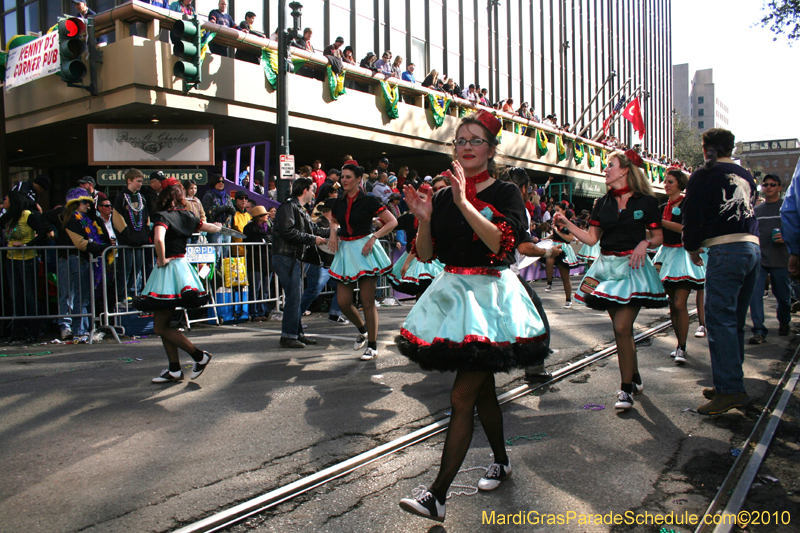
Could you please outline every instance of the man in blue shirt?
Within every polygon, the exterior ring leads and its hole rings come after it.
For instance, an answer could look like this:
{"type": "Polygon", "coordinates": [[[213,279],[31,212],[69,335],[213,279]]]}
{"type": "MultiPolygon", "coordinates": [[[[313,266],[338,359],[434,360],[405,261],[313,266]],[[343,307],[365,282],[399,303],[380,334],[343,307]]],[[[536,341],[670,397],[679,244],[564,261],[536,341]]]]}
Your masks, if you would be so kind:
{"type": "MultiPolygon", "coordinates": [[[[78,17],[84,20],[88,20],[90,17],[94,17],[97,13],[90,9],[86,4],[85,0],[72,0],[73,4],[75,5],[78,17]]],[[[98,36],[96,39],[97,44],[100,46],[105,46],[107,43],[107,36],[98,36]]]]}
{"type": "Polygon", "coordinates": [[[414,75],[415,65],[414,63],[408,63],[407,70],[402,73],[402,79],[412,84],[416,83],[414,75]]]}
{"type": "MultiPolygon", "coordinates": [[[[212,10],[209,14],[209,22],[232,28],[236,26],[231,16],[225,12],[227,5],[227,0],[219,0],[218,9],[212,10]]],[[[209,43],[209,51],[214,54],[226,57],[228,56],[228,47],[212,42],[209,43]]]]}

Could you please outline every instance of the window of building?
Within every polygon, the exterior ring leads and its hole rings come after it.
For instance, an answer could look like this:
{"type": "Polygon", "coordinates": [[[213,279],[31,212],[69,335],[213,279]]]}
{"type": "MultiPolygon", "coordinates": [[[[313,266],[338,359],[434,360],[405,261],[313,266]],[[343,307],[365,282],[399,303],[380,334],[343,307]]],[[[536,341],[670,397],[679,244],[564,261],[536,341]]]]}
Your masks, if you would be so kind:
{"type": "Polygon", "coordinates": [[[772,163],[773,168],[778,168],[778,160],[776,159],[774,159],[772,163]]]}
{"type": "Polygon", "coordinates": [[[787,166],[787,168],[790,164],[790,162],[789,158],[785,158],[784,162],[784,166],[787,166]]]}
{"type": "Polygon", "coordinates": [[[699,121],[698,124],[698,129],[703,129],[704,127],[704,123],[703,121],[699,121]]]}
{"type": "Polygon", "coordinates": [[[702,108],[698,109],[698,116],[704,116],[704,110],[705,109],[702,108]]]}
{"type": "Polygon", "coordinates": [[[703,96],[699,96],[698,98],[698,102],[696,103],[700,104],[703,104],[704,102],[704,98],[703,96]]]}

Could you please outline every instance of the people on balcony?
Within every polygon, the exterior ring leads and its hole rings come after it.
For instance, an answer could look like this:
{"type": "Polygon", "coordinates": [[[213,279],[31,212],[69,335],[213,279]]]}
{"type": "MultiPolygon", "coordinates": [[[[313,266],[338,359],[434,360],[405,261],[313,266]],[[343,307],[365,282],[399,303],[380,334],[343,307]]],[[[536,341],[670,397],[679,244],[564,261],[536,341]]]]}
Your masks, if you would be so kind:
{"type": "Polygon", "coordinates": [[[354,49],[350,46],[345,47],[343,52],[342,57],[343,62],[349,64],[353,65],[357,65],[354,54],[354,49]]]}
{"type": "MultiPolygon", "coordinates": [[[[232,17],[226,12],[227,4],[227,0],[220,0],[218,4],[218,9],[212,10],[209,14],[208,18],[210,22],[226,27],[233,28],[235,27],[235,23],[232,17]]],[[[228,47],[217,43],[212,40],[209,44],[209,51],[214,54],[226,57],[228,56],[228,47]]]]}
{"type": "Polygon", "coordinates": [[[402,74],[402,79],[414,85],[416,84],[415,75],[414,77],[415,63],[409,63],[406,70],[402,74]]]}
{"type": "Polygon", "coordinates": [[[375,64],[377,71],[387,76],[392,76],[392,55],[391,51],[387,50],[382,54],[381,59],[377,60],[375,64]]]}
{"type": "Polygon", "coordinates": [[[334,43],[326,46],[323,51],[323,55],[336,57],[338,58],[342,58],[342,52],[341,48],[344,44],[344,38],[340,36],[336,38],[334,43]]]}
{"type": "Polygon", "coordinates": [[[183,15],[191,17],[195,14],[194,7],[190,4],[192,4],[192,0],[176,0],[169,5],[169,9],[173,11],[181,12],[183,15]]]}

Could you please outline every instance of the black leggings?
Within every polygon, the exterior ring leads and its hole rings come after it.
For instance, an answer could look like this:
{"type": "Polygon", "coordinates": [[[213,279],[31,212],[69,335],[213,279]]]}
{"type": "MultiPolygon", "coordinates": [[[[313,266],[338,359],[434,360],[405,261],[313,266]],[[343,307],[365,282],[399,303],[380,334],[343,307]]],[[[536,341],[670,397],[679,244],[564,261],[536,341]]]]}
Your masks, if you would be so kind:
{"type": "Polygon", "coordinates": [[[494,463],[507,463],[504,438],[502,413],[496,396],[494,374],[489,372],[457,371],[451,395],[452,413],[444,447],[440,469],[437,477],[430,490],[439,501],[444,502],[448,491],[464,460],[470,445],[474,428],[474,410],[476,406],[479,418],[494,454],[494,463]]]}
{"type": "Polygon", "coordinates": [[[160,336],[170,363],[179,363],[178,348],[184,350],[197,361],[202,360],[202,354],[198,360],[195,355],[196,348],[183,333],[170,327],[170,321],[174,311],[173,309],[154,311],[154,333],[160,336]]]}

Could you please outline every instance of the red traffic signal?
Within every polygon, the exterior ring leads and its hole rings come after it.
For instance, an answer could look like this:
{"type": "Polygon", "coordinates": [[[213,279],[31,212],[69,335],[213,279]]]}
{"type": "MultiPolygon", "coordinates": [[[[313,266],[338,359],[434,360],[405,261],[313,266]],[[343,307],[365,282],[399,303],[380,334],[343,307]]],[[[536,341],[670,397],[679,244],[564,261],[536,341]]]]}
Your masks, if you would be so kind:
{"type": "Polygon", "coordinates": [[[75,17],[71,17],[60,21],[58,27],[59,34],[61,37],[70,38],[79,37],[86,34],[86,25],[83,19],[75,17]]]}

